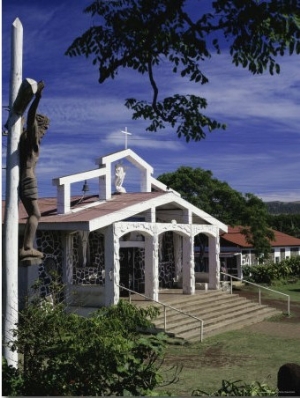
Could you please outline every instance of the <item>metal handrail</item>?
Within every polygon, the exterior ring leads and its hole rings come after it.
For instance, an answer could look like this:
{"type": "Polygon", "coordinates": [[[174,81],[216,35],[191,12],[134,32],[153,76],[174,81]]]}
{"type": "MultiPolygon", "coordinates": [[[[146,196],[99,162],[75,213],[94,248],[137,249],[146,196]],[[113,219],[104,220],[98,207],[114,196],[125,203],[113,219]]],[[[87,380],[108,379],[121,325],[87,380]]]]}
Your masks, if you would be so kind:
{"type": "Polygon", "coordinates": [[[287,297],[287,308],[288,306],[287,313],[289,317],[290,315],[290,295],[271,289],[243,279],[226,273],[222,272],[219,273],[230,278],[230,292],[232,295],[232,279],[235,279],[253,286],[257,287],[259,290],[258,289],[259,301],[260,306],[261,304],[261,289],[264,289],[272,292],[278,294],[280,294],[287,297]]]}
{"type": "MultiPolygon", "coordinates": [[[[167,332],[167,326],[166,309],[168,308],[173,310],[184,315],[194,319],[200,322],[200,342],[203,342],[203,337],[204,321],[201,319],[195,316],[178,309],[169,305],[153,299],[135,291],[120,285],[117,285],[118,287],[127,291],[130,293],[136,294],[146,299],[154,302],[158,304],[163,306],[164,310],[164,331],[167,332]]],[[[129,295],[129,301],[131,304],[131,295],[129,295]]]]}

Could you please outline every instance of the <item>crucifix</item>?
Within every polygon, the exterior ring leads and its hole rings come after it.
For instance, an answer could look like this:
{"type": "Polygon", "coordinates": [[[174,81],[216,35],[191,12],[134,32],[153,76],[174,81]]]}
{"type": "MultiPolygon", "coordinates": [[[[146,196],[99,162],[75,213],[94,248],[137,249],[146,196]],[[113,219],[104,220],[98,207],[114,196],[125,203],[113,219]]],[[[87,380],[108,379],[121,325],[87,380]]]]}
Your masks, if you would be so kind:
{"type": "Polygon", "coordinates": [[[125,127],[125,131],[121,131],[124,135],[125,133],[125,149],[127,149],[127,143],[128,135],[133,135],[127,131],[127,127],[125,127]]]}
{"type": "MultiPolygon", "coordinates": [[[[31,197],[35,194],[36,187],[32,185],[34,169],[38,156],[38,141],[42,137],[38,136],[45,124],[40,125],[42,115],[36,115],[36,110],[39,100],[42,82],[38,83],[34,80],[28,78],[22,81],[23,33],[23,27],[20,20],[16,18],[12,25],[11,40],[11,71],[9,116],[5,126],[8,130],[6,180],[6,189],[4,231],[5,241],[4,250],[3,285],[3,317],[4,355],[10,365],[16,366],[18,362],[18,351],[11,351],[8,344],[12,339],[12,331],[18,323],[19,303],[19,277],[22,285],[22,281],[28,281],[29,276],[28,267],[34,264],[38,265],[43,261],[35,255],[34,258],[28,257],[24,268],[19,270],[19,246],[18,242],[19,230],[19,194],[30,219],[33,211],[39,218],[39,212],[35,212],[37,199],[31,197]],[[27,107],[35,95],[35,99],[29,109],[26,129],[23,128],[22,119],[27,107]],[[22,150],[26,157],[22,156],[22,150]],[[36,133],[34,138],[32,132],[36,133]]],[[[42,257],[42,253],[35,251],[35,253],[42,257]]],[[[32,248],[30,255],[34,252],[32,248]]],[[[31,225],[28,230],[32,230],[31,225]]]]}

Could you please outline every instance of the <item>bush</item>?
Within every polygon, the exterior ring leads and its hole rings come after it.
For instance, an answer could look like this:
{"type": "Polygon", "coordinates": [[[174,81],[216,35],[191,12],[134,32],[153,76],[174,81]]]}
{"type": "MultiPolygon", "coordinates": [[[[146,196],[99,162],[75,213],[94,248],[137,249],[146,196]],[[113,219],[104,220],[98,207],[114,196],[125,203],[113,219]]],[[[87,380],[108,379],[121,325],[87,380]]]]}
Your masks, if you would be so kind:
{"type": "Polygon", "coordinates": [[[6,359],[2,357],[2,390],[4,395],[8,395],[15,396],[20,395],[24,381],[20,372],[14,367],[8,364],[6,359]]]}
{"type": "Polygon", "coordinates": [[[270,284],[271,282],[275,277],[276,272],[274,268],[270,264],[266,264],[264,265],[260,265],[248,266],[247,269],[243,269],[243,273],[244,279],[245,279],[251,282],[258,283],[270,284]]]}
{"type": "Polygon", "coordinates": [[[271,389],[267,384],[263,383],[255,382],[248,384],[241,381],[240,380],[232,382],[224,380],[222,382],[222,387],[215,392],[211,394],[204,392],[200,390],[195,390],[192,395],[197,396],[202,396],[206,395],[213,396],[277,396],[277,391],[271,389]]]}
{"type": "Polygon", "coordinates": [[[300,277],[300,256],[297,256],[293,257],[289,258],[291,259],[286,260],[288,263],[291,270],[291,276],[296,277],[300,277]]]}
{"type": "Polygon", "coordinates": [[[141,334],[141,330],[145,331],[152,324],[147,318],[153,319],[157,314],[157,310],[153,308],[147,309],[140,309],[124,301],[120,301],[118,305],[100,310],[90,317],[86,318],[73,314],[66,314],[62,306],[57,306],[50,310],[37,305],[30,305],[21,313],[18,329],[13,332],[17,340],[10,344],[11,350],[16,350],[24,356],[24,362],[18,370],[6,366],[4,370],[4,395],[23,395],[27,396],[66,395],[145,395],[150,393],[162,380],[159,370],[165,346],[165,334],[160,334],[156,336],[141,334]]]}
{"type": "Polygon", "coordinates": [[[263,265],[259,265],[247,266],[243,267],[243,276],[245,280],[256,283],[263,283],[270,284],[275,281],[280,280],[286,280],[291,277],[300,277],[300,256],[289,258],[278,263],[268,263],[263,265]]]}

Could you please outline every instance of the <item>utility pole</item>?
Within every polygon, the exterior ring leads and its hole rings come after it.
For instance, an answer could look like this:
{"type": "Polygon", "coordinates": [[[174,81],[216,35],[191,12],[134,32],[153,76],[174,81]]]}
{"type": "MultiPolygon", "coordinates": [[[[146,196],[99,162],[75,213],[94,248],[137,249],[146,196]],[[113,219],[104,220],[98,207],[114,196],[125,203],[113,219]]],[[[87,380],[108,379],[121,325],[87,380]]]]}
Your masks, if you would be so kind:
{"type": "Polygon", "coordinates": [[[11,40],[11,63],[10,96],[9,103],[10,113],[6,126],[8,130],[7,155],[6,188],[5,227],[5,234],[3,266],[3,330],[4,356],[7,360],[9,365],[18,366],[18,355],[17,351],[11,352],[6,343],[13,340],[12,329],[15,329],[18,321],[19,300],[18,289],[18,271],[19,249],[18,241],[19,229],[18,195],[19,177],[19,142],[22,129],[22,116],[37,89],[37,83],[31,79],[27,79],[22,82],[23,39],[23,28],[20,21],[17,17],[12,25],[11,40]]]}

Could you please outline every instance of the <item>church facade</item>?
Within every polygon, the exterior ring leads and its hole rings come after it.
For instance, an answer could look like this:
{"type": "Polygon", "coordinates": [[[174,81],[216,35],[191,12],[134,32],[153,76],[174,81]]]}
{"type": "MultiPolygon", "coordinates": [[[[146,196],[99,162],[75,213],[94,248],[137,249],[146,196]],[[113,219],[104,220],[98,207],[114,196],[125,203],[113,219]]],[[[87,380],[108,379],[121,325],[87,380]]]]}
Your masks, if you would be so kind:
{"type": "MultiPolygon", "coordinates": [[[[39,225],[36,242],[37,248],[44,253],[43,263],[40,269],[40,277],[46,282],[42,288],[42,294],[47,296],[47,285],[55,273],[60,275],[65,288],[65,297],[69,305],[81,307],[90,306],[96,307],[113,305],[119,301],[120,296],[127,293],[122,287],[141,293],[151,299],[158,300],[159,290],[180,285],[183,294],[194,294],[196,286],[195,271],[195,240],[197,236],[204,235],[208,243],[208,263],[207,281],[209,289],[220,289],[220,234],[228,232],[227,226],[208,214],[184,200],[180,195],[167,187],[153,177],[153,168],[129,148],[103,157],[97,160],[97,169],[57,178],[52,181],[57,190],[57,197],[38,199],[42,216],[39,225]],[[127,174],[124,165],[127,161],[136,172],[139,179],[139,189],[127,193],[126,184],[127,174]],[[84,182],[83,195],[77,198],[72,195],[72,185],[84,182]],[[90,180],[97,181],[97,192],[91,195],[87,188],[90,180]]],[[[26,213],[20,207],[20,225],[24,225],[26,221],[26,213]]]]}

